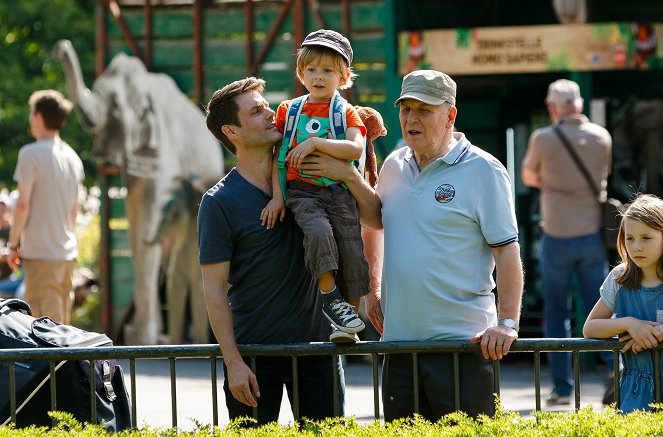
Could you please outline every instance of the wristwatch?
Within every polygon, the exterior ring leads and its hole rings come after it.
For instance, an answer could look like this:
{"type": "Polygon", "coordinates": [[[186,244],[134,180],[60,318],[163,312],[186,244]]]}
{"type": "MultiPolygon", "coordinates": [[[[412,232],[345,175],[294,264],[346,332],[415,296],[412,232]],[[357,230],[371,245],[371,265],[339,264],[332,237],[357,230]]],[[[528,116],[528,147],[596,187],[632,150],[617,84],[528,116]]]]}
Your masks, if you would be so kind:
{"type": "Polygon", "coordinates": [[[517,322],[513,319],[509,318],[505,318],[498,321],[498,325],[503,326],[505,326],[513,329],[517,332],[519,331],[519,327],[517,322]]]}

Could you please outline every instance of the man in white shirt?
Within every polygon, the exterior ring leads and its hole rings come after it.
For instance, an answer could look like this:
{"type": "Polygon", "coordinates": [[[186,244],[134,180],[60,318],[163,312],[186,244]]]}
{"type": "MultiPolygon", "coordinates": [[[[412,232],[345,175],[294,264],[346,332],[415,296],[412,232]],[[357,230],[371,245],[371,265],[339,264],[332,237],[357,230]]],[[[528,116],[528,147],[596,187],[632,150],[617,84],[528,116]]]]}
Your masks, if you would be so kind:
{"type": "Polygon", "coordinates": [[[25,297],[35,317],[47,316],[59,323],[69,324],[73,300],[72,278],[78,251],[74,229],[78,203],[78,191],[84,177],[83,163],[74,150],[60,138],[59,132],[73,106],[62,94],[54,90],[43,90],[33,93],[29,100],[30,111],[29,122],[29,132],[37,141],[23,146],[20,151],[14,175],[19,194],[14,210],[9,240],[10,253],[8,262],[14,270],[22,262],[25,279],[25,297]]]}

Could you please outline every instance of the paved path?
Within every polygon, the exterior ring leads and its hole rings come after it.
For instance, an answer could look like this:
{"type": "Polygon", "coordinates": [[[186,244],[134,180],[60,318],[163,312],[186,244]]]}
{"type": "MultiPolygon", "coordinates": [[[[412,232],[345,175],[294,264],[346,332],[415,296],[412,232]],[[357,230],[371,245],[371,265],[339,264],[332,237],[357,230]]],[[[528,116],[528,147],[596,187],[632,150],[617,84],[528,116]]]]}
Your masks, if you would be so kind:
{"type": "MultiPolygon", "coordinates": [[[[195,428],[194,419],[202,424],[212,424],[211,375],[209,360],[187,359],[177,359],[176,364],[177,384],[177,427],[187,430],[195,428]]],[[[164,360],[141,360],[136,362],[137,404],[138,426],[170,427],[172,423],[170,378],[169,374],[170,364],[164,360]]],[[[505,408],[527,416],[535,409],[534,368],[532,363],[519,356],[517,360],[503,362],[501,369],[501,399],[505,408]]],[[[361,362],[352,361],[345,366],[346,386],[346,415],[354,415],[360,423],[374,421],[374,394],[372,382],[372,365],[361,362]]],[[[602,409],[601,400],[604,388],[605,373],[596,371],[581,373],[581,406],[592,405],[597,409],[602,409]]],[[[541,405],[544,410],[569,411],[574,408],[573,404],[551,408],[546,407],[544,400],[550,389],[550,378],[544,364],[541,370],[541,405]]],[[[221,362],[217,364],[219,407],[219,424],[222,426],[228,423],[222,386],[223,378],[221,362]]],[[[284,397],[279,423],[286,424],[293,420],[289,405],[284,397]]],[[[127,390],[130,390],[129,362],[121,361],[126,377],[127,390]]]]}

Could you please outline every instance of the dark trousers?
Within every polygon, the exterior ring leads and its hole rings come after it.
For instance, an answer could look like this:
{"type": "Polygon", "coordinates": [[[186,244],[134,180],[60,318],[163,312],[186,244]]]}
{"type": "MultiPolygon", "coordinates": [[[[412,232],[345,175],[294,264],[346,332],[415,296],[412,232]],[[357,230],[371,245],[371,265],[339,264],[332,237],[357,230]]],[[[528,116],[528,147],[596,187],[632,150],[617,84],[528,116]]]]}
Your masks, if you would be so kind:
{"type": "Polygon", "coordinates": [[[315,279],[319,279],[324,272],[337,271],[336,281],[345,299],[359,298],[369,292],[368,264],[363,254],[363,245],[356,201],[348,191],[341,187],[322,187],[295,180],[288,183],[286,204],[293,214],[304,235],[305,261],[306,267],[315,279]]]}
{"type": "MultiPolygon", "coordinates": [[[[456,411],[454,389],[454,377],[453,354],[418,354],[419,415],[432,422],[437,422],[443,415],[456,411]]],[[[460,410],[475,418],[480,414],[494,415],[495,406],[493,394],[494,390],[494,373],[491,361],[485,359],[479,354],[461,353],[459,357],[460,391],[460,410]]],[[[415,412],[414,405],[413,364],[412,356],[408,354],[386,355],[383,367],[382,392],[385,421],[391,421],[401,418],[412,417],[415,412]]]]}
{"type": "MultiPolygon", "coordinates": [[[[572,336],[570,327],[572,284],[573,273],[577,276],[583,311],[583,318],[587,316],[600,297],[600,288],[608,272],[608,260],[601,233],[597,233],[571,238],[557,238],[544,233],[542,239],[540,265],[542,277],[544,305],[545,336],[551,338],[567,338],[572,336]]],[[[553,380],[553,391],[562,397],[572,395],[573,385],[570,353],[552,352],[548,354],[550,372],[553,380]]],[[[601,355],[607,363],[612,363],[612,352],[602,353],[601,355]]]]}
{"type": "MultiPolygon", "coordinates": [[[[319,420],[334,416],[333,379],[335,373],[331,356],[305,356],[297,358],[299,406],[300,417],[319,420]]],[[[261,395],[258,400],[257,415],[258,426],[278,420],[283,394],[283,389],[285,385],[291,406],[294,412],[294,401],[292,359],[288,357],[257,357],[256,362],[256,375],[261,395]]],[[[229,416],[231,420],[241,417],[253,418],[253,408],[237,401],[229,390],[227,376],[224,381],[224,389],[229,416]]],[[[344,416],[344,393],[345,389],[343,368],[339,358],[337,359],[339,416],[344,416]]],[[[247,365],[251,367],[250,358],[244,358],[247,365]]],[[[228,374],[224,363],[224,375],[228,374]]]]}

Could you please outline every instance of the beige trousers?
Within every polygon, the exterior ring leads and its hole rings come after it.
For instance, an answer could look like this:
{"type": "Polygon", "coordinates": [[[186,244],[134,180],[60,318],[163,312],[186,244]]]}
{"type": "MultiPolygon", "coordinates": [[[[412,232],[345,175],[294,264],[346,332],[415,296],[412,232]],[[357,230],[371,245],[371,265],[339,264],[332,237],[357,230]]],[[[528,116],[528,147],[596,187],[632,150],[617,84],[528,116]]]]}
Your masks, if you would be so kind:
{"type": "Polygon", "coordinates": [[[25,300],[30,306],[34,317],[50,317],[53,321],[63,324],[70,324],[74,295],[72,284],[73,271],[75,266],[75,260],[66,261],[22,260],[25,279],[25,300]]]}

